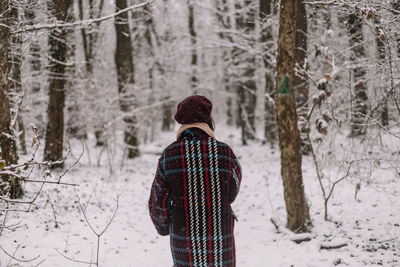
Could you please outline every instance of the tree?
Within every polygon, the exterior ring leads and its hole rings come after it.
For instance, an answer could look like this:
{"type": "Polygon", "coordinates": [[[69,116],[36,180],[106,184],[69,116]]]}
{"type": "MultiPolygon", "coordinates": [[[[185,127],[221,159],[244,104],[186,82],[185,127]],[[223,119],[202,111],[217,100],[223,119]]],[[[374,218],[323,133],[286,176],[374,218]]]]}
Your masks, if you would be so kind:
{"type": "MultiPolygon", "coordinates": [[[[127,13],[122,13],[115,17],[114,23],[116,32],[116,42],[115,61],[117,72],[117,77],[119,97],[120,108],[124,115],[123,121],[125,122],[124,142],[127,146],[128,152],[128,158],[133,158],[139,155],[137,132],[137,119],[134,113],[132,115],[132,107],[134,107],[136,103],[136,98],[134,84],[134,67],[132,53],[132,44],[127,13]]],[[[116,12],[127,7],[127,0],[116,0],[116,12]]]]}
{"type": "Polygon", "coordinates": [[[195,28],[195,22],[194,13],[193,2],[190,0],[188,2],[188,24],[190,37],[191,45],[191,88],[193,93],[196,93],[198,80],[197,75],[197,39],[196,41],[197,36],[195,28]]]}
{"type": "MultiPolygon", "coordinates": [[[[12,117],[16,116],[17,121],[17,125],[14,125],[15,129],[19,136],[19,141],[20,148],[23,154],[26,154],[27,152],[25,140],[25,129],[23,120],[21,115],[20,108],[23,99],[22,92],[21,75],[22,53],[21,55],[22,39],[21,34],[12,34],[10,42],[10,49],[11,53],[10,58],[11,65],[10,76],[11,78],[10,91],[13,95],[10,97],[13,103],[14,109],[11,113],[12,117]]],[[[11,16],[12,20],[11,24],[16,27],[18,25],[19,19],[18,6],[11,6],[11,16]]]]}
{"type": "MultiPolygon", "coordinates": [[[[255,112],[257,99],[256,94],[257,89],[255,80],[256,60],[254,53],[242,50],[240,51],[237,50],[234,52],[236,57],[235,61],[239,70],[236,77],[239,111],[239,120],[242,133],[242,142],[245,146],[247,144],[247,140],[255,138],[255,112]]],[[[248,47],[251,48],[255,43],[255,21],[257,17],[255,2],[248,0],[243,1],[243,6],[237,5],[236,24],[237,28],[244,36],[248,47]]]]}
{"type": "MultiPolygon", "coordinates": [[[[0,1],[0,13],[4,19],[2,19],[2,24],[0,27],[0,112],[1,116],[0,123],[0,139],[1,157],[5,162],[6,165],[16,164],[18,159],[16,153],[15,136],[12,135],[11,128],[11,116],[8,91],[10,86],[8,77],[10,68],[9,57],[10,25],[11,27],[10,19],[11,15],[8,1],[0,1]]],[[[4,187],[1,183],[0,188],[1,194],[5,195],[8,193],[11,198],[17,198],[21,197],[23,192],[18,179],[8,175],[2,175],[1,178],[8,186],[4,187]],[[10,189],[4,189],[8,187],[10,189]]]]}
{"type": "MultiPolygon", "coordinates": [[[[31,86],[31,90],[34,101],[31,103],[32,107],[32,111],[35,116],[35,124],[37,128],[39,136],[42,137],[45,135],[45,120],[43,114],[43,102],[40,95],[41,93],[41,80],[40,78],[42,65],[41,62],[41,47],[39,41],[39,34],[32,34],[29,43],[29,49],[30,53],[29,62],[32,78],[31,86]]],[[[27,25],[33,26],[36,22],[36,15],[35,13],[38,9],[38,0],[27,0],[26,5],[24,8],[24,13],[27,25]]]]}
{"type": "Polygon", "coordinates": [[[385,36],[380,27],[380,22],[378,18],[375,23],[377,25],[375,30],[376,32],[377,57],[379,73],[381,78],[379,81],[382,85],[377,89],[380,91],[381,97],[380,101],[378,100],[377,106],[378,106],[381,124],[384,126],[389,126],[389,119],[388,96],[388,91],[385,87],[384,76],[384,72],[383,70],[385,62],[386,57],[385,40],[385,36]]]}
{"type": "Polygon", "coordinates": [[[296,33],[295,66],[296,70],[294,80],[295,97],[297,106],[298,116],[298,124],[300,132],[302,153],[307,156],[310,151],[310,142],[308,133],[309,131],[307,118],[309,106],[308,105],[309,88],[307,74],[306,75],[307,67],[307,35],[308,31],[306,5],[301,1],[296,1],[296,33]]]}
{"type": "Polygon", "coordinates": [[[353,137],[365,135],[366,131],[365,123],[368,110],[368,98],[367,93],[366,74],[366,70],[364,66],[357,64],[357,61],[366,57],[365,49],[363,45],[364,41],[362,30],[362,20],[356,15],[358,14],[353,13],[348,16],[347,22],[348,30],[350,37],[350,47],[352,51],[352,54],[350,58],[353,61],[354,67],[352,71],[353,75],[354,85],[354,103],[351,114],[352,118],[351,123],[351,131],[350,136],[353,137]]]}
{"type": "Polygon", "coordinates": [[[296,33],[296,4],[297,0],[281,0],[280,5],[280,12],[278,44],[277,71],[275,97],[280,151],[281,149],[281,172],[283,183],[287,215],[287,227],[293,231],[298,232],[303,232],[308,230],[308,224],[310,220],[308,205],[305,196],[301,169],[302,157],[300,143],[300,136],[297,124],[297,120],[296,105],[294,95],[296,33]]]}
{"type": "MultiPolygon", "coordinates": [[[[49,41],[48,41],[50,49],[49,66],[49,87],[48,122],[46,132],[46,136],[44,154],[44,159],[48,161],[58,161],[63,159],[64,119],[65,87],[66,80],[65,76],[67,53],[67,29],[63,28],[54,28],[49,31],[49,41]]],[[[72,0],[55,0],[47,2],[48,8],[56,20],[63,22],[70,20],[71,16],[72,0]]],[[[58,164],[54,167],[62,167],[63,163],[58,164]]]]}
{"type": "Polygon", "coordinates": [[[274,104],[271,100],[274,93],[274,83],[275,67],[272,62],[271,51],[274,47],[273,32],[272,23],[267,20],[271,19],[273,14],[273,10],[272,9],[274,4],[272,0],[260,0],[260,6],[261,36],[261,41],[265,50],[263,57],[264,66],[265,70],[265,96],[265,117],[264,136],[271,144],[272,147],[276,141],[277,129],[276,120],[275,115],[274,104]]]}
{"type": "MultiPolygon", "coordinates": [[[[84,87],[90,93],[96,95],[96,91],[99,88],[94,88],[94,79],[93,75],[94,69],[94,65],[97,54],[97,45],[100,34],[99,30],[100,22],[97,22],[87,27],[82,27],[80,30],[82,40],[83,54],[85,61],[85,80],[84,87]]],[[[79,139],[83,138],[87,139],[87,134],[85,124],[80,118],[81,116],[79,101],[79,92],[72,92],[71,97],[72,104],[69,108],[70,115],[70,119],[68,122],[68,132],[73,136],[79,139]]],[[[86,7],[83,0],[78,0],[78,16],[81,21],[85,19],[84,14],[84,9],[88,10],[89,19],[100,18],[104,5],[104,0],[101,0],[97,6],[94,0],[85,1],[86,7]]],[[[104,127],[101,119],[95,121],[94,130],[97,146],[101,146],[105,144],[104,127]]],[[[99,111],[98,105],[94,104],[94,110],[99,111]]]]}

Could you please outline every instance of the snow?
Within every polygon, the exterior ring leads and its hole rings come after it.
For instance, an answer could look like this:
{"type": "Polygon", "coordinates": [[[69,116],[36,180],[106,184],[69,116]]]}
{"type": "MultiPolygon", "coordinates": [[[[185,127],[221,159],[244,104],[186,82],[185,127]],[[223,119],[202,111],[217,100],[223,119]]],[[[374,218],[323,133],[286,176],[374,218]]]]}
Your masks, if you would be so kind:
{"type": "MultiPolygon", "coordinates": [[[[235,228],[237,267],[286,266],[333,266],[337,265],[356,266],[400,266],[400,248],[399,177],[394,177],[390,170],[381,170],[370,179],[387,179],[378,186],[363,186],[354,201],[355,184],[350,179],[338,184],[329,203],[329,215],[332,221],[324,221],[324,211],[322,194],[319,187],[311,157],[303,157],[303,176],[313,225],[310,241],[297,244],[284,233],[278,233],[269,219],[278,218],[284,224],[286,216],[280,172],[279,152],[268,145],[253,143],[247,146],[240,145],[240,135],[237,130],[222,126],[217,128],[216,135],[218,139],[231,145],[240,160],[243,171],[243,181],[239,195],[232,207],[238,218],[235,228]],[[321,249],[321,244],[334,244],[347,243],[345,247],[329,250],[321,249]]],[[[115,210],[117,194],[121,194],[116,216],[100,240],[99,266],[163,267],[172,265],[168,237],[157,236],[148,214],[147,203],[150,188],[159,156],[155,152],[161,153],[162,149],[174,140],[175,132],[160,133],[156,142],[141,145],[142,154],[139,158],[121,161],[122,155],[118,153],[112,155],[111,159],[113,174],[111,175],[107,156],[103,155],[100,167],[95,164],[101,149],[94,147],[94,140],[90,139],[89,144],[92,165],[89,164],[87,151],[77,167],[73,168],[63,177],[63,181],[81,184],[76,189],[91,225],[98,232],[102,231],[115,210]]],[[[81,266],[86,265],[66,259],[62,254],[69,258],[82,261],[96,261],[97,237],[86,223],[72,186],[47,185],[37,201],[37,206],[30,213],[13,213],[7,222],[8,226],[19,222],[21,226],[12,232],[5,230],[2,235],[1,247],[12,253],[18,248],[15,257],[27,259],[40,255],[34,262],[18,263],[22,266],[34,266],[44,260],[39,266],[81,266]]],[[[28,184],[24,186],[30,197],[38,188],[39,184],[28,184]]],[[[77,155],[81,149],[80,142],[72,141],[72,152],[77,155]]],[[[0,266],[6,266],[10,259],[5,254],[0,253],[0,266]]],[[[122,143],[115,146],[122,147],[122,143]]]]}

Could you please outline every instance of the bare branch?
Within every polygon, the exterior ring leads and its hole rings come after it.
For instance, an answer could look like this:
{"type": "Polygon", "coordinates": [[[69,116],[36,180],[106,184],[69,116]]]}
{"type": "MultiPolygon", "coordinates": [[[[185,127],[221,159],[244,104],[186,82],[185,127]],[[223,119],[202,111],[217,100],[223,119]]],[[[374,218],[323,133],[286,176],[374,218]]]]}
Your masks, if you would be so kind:
{"type": "Polygon", "coordinates": [[[137,9],[141,8],[150,4],[154,2],[154,0],[148,0],[140,4],[134,5],[133,5],[112,14],[98,18],[91,19],[78,21],[70,23],[61,22],[57,21],[53,23],[44,24],[40,24],[23,28],[19,30],[13,31],[12,34],[20,34],[18,33],[37,31],[46,29],[61,28],[66,28],[80,26],[85,27],[89,26],[93,24],[97,24],[103,21],[111,19],[121,14],[137,9]]]}

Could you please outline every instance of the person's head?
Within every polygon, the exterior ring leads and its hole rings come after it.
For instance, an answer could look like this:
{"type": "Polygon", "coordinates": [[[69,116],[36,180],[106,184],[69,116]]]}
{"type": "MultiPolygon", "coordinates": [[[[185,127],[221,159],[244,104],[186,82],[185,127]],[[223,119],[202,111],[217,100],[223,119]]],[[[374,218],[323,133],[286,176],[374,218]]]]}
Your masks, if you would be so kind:
{"type": "Polygon", "coordinates": [[[207,123],[213,131],[215,128],[215,124],[212,118],[211,114],[212,108],[212,104],[210,100],[203,96],[197,95],[193,95],[186,98],[178,104],[177,109],[175,116],[176,121],[181,124],[189,124],[198,122],[201,123],[207,123]]]}

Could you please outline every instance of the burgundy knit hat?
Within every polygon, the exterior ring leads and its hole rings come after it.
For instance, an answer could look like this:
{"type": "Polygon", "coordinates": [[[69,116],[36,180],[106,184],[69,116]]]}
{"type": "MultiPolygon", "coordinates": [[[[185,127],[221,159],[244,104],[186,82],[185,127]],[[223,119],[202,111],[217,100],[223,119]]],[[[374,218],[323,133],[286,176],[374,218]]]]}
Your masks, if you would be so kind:
{"type": "Polygon", "coordinates": [[[212,104],[210,100],[203,96],[198,95],[194,95],[186,98],[178,104],[177,109],[175,116],[175,120],[180,124],[188,124],[198,122],[203,122],[207,123],[211,121],[212,104]]]}

